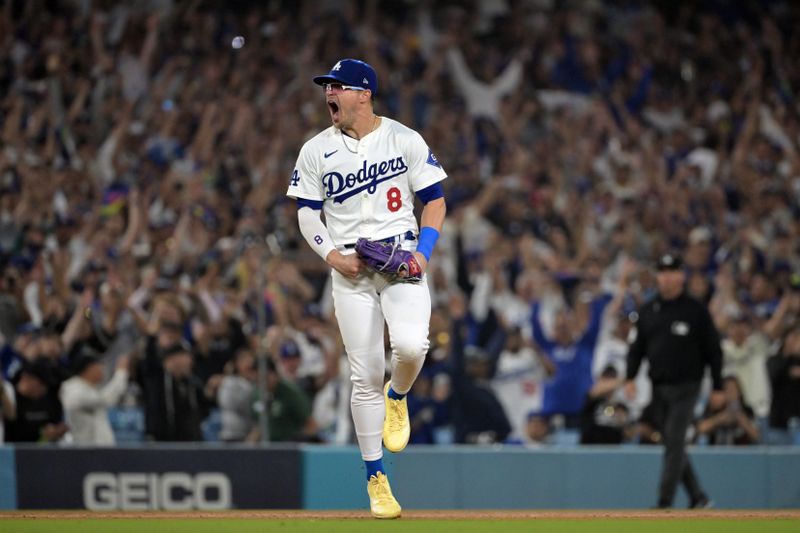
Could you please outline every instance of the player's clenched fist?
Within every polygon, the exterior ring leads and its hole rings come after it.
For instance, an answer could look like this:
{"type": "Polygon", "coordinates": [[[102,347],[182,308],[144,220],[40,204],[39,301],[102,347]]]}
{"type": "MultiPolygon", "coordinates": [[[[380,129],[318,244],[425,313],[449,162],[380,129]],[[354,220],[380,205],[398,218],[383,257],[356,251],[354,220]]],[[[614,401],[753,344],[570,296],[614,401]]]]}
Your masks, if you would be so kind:
{"type": "Polygon", "coordinates": [[[391,281],[397,281],[418,282],[422,280],[423,268],[426,263],[424,255],[402,249],[398,243],[390,243],[371,241],[364,238],[359,238],[355,246],[356,251],[366,268],[383,275],[391,281]]]}
{"type": "Polygon", "coordinates": [[[352,254],[346,255],[342,254],[337,250],[335,249],[330,252],[326,258],[326,262],[333,268],[344,276],[353,279],[360,275],[364,268],[364,264],[356,254],[352,254]]]}
{"type": "Polygon", "coordinates": [[[418,265],[419,263],[421,273],[424,273],[426,271],[427,265],[428,262],[426,258],[422,253],[418,252],[414,252],[413,256],[417,259],[418,265]]]}

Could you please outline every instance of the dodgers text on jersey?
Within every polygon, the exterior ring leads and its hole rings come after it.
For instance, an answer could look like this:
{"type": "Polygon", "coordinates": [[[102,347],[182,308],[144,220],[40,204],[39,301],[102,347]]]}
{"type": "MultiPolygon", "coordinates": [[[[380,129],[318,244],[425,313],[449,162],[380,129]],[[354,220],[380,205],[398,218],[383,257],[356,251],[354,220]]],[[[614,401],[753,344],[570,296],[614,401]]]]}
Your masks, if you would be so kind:
{"type": "Polygon", "coordinates": [[[353,195],[365,190],[372,195],[376,192],[378,184],[396,177],[406,172],[408,168],[402,157],[398,156],[385,161],[370,164],[365,160],[359,170],[353,173],[342,174],[334,171],[324,174],[322,180],[325,193],[328,198],[334,197],[334,203],[342,203],[353,195]]]}

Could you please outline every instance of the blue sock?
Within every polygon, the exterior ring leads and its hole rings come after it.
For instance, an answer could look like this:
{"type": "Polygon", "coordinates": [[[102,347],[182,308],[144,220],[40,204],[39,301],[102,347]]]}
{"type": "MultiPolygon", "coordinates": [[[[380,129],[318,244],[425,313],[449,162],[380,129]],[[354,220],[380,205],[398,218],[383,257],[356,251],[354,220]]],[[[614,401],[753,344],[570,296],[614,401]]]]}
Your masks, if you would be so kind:
{"type": "Polygon", "coordinates": [[[364,461],[366,466],[367,474],[367,480],[369,481],[371,477],[375,475],[379,472],[385,473],[382,461],[382,458],[376,460],[370,461],[364,461]]]}
{"type": "Polygon", "coordinates": [[[400,394],[394,391],[394,389],[390,386],[387,394],[389,398],[390,398],[394,400],[401,400],[405,398],[406,394],[400,394]]]}

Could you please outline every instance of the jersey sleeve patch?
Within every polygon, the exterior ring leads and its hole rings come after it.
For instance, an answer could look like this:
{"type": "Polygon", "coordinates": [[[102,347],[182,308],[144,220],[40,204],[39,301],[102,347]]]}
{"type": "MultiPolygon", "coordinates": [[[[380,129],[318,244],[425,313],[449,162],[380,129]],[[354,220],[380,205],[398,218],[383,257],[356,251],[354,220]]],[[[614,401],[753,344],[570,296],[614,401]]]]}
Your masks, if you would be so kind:
{"type": "Polygon", "coordinates": [[[426,163],[438,168],[441,168],[441,165],[436,157],[430,149],[428,151],[428,157],[426,161],[426,163]]]}

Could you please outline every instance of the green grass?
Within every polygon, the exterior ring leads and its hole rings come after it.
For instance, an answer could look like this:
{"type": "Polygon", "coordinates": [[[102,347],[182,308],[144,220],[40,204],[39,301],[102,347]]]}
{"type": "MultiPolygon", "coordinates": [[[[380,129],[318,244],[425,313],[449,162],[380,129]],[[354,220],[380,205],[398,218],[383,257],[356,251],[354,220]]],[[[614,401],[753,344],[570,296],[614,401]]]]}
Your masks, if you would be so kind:
{"type": "Polygon", "coordinates": [[[742,533],[746,532],[769,533],[798,532],[798,522],[793,520],[718,520],[714,519],[692,520],[641,520],[637,519],[619,520],[598,519],[594,520],[513,520],[506,521],[472,520],[399,520],[395,521],[359,520],[290,520],[230,519],[182,520],[160,519],[56,520],[42,519],[24,520],[14,519],[6,520],[0,519],[0,530],[4,533],[130,533],[135,532],[160,533],[244,533],[321,531],[335,533],[423,532],[428,533],[514,532],[561,533],[687,533],[695,531],[705,533],[742,533]]]}

